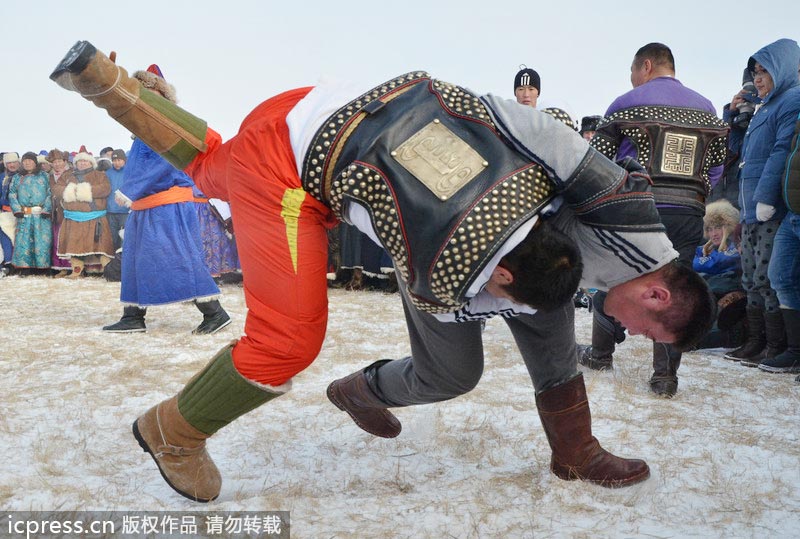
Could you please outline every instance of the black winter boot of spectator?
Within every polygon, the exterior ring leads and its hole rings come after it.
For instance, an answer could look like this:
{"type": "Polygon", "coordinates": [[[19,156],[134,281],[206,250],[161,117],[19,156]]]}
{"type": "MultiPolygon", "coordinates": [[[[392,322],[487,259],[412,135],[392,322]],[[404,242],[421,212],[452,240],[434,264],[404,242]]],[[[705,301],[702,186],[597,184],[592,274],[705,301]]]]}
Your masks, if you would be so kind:
{"type": "Polygon", "coordinates": [[[767,358],[758,366],[762,371],[777,373],[796,373],[800,372],[800,311],[789,309],[780,309],[779,313],[784,318],[787,347],[783,352],[767,358]]]}
{"type": "Polygon", "coordinates": [[[657,342],[653,344],[653,360],[654,372],[649,382],[651,391],[656,394],[664,397],[671,398],[677,393],[678,385],[677,371],[680,365],[682,355],[680,351],[671,345],[657,342]]]}
{"type": "Polygon", "coordinates": [[[785,318],[784,313],[789,310],[780,309],[774,312],[765,312],[765,330],[767,346],[766,357],[771,358],[780,354],[787,349],[787,329],[785,325],[785,318]]]}
{"type": "Polygon", "coordinates": [[[757,356],[761,356],[766,346],[765,323],[764,310],[760,307],[749,306],[746,310],[747,320],[747,340],[742,346],[726,354],[724,358],[729,360],[736,361],[748,360],[757,356]]]}
{"type": "Polygon", "coordinates": [[[117,323],[103,327],[102,330],[108,332],[125,333],[146,332],[145,318],[146,312],[146,308],[142,308],[134,305],[129,305],[124,307],[123,317],[117,323]]]}
{"type": "Polygon", "coordinates": [[[592,337],[592,345],[584,347],[579,344],[579,363],[584,366],[594,370],[609,370],[613,369],[613,353],[615,349],[615,338],[597,319],[593,318],[592,337]]]}
{"type": "Polygon", "coordinates": [[[774,312],[764,312],[766,346],[761,354],[748,358],[743,358],[740,362],[741,365],[748,367],[759,367],[762,362],[768,358],[773,358],[786,350],[786,331],[784,324],[783,316],[779,310],[774,312]]]}
{"type": "Polygon", "coordinates": [[[203,313],[203,320],[199,326],[192,331],[193,334],[200,335],[209,335],[215,333],[230,324],[231,320],[227,312],[221,306],[219,300],[205,301],[201,301],[195,300],[195,304],[199,310],[203,313]]]}

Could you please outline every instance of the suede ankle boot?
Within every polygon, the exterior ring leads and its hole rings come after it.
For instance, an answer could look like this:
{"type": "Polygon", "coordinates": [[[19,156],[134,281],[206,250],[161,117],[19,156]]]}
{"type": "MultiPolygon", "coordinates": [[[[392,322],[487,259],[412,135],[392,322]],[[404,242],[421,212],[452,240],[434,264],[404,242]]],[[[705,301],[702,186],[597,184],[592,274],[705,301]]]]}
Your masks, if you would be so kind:
{"type": "Polygon", "coordinates": [[[149,410],[133,423],[132,431],[141,448],[151,456],[168,485],[181,495],[198,502],[208,502],[217,498],[221,489],[221,477],[219,471],[205,448],[205,440],[240,416],[285,393],[291,388],[291,380],[280,386],[266,386],[255,383],[242,377],[233,364],[232,350],[235,343],[231,343],[217,353],[208,365],[194,377],[178,395],[159,404],[149,410]]]}
{"type": "Polygon", "coordinates": [[[163,478],[176,492],[194,501],[201,502],[209,502],[218,497],[221,489],[221,474],[205,448],[205,441],[210,435],[199,431],[186,421],[178,410],[178,397],[175,396],[153,407],[135,421],[132,428],[134,436],[142,449],[150,454],[156,463],[163,478]]]}

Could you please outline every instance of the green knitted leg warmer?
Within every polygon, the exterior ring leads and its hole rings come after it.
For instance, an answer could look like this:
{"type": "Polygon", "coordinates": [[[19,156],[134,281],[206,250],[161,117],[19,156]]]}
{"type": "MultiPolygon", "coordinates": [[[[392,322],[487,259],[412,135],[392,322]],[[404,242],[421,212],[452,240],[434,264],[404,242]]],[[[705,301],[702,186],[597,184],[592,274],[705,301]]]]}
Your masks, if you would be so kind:
{"type": "Polygon", "coordinates": [[[234,367],[231,353],[234,343],[231,343],[217,353],[207,366],[190,381],[178,396],[178,409],[187,422],[203,433],[210,435],[242,415],[285,393],[291,386],[290,382],[278,387],[261,386],[244,378],[234,367]]]}

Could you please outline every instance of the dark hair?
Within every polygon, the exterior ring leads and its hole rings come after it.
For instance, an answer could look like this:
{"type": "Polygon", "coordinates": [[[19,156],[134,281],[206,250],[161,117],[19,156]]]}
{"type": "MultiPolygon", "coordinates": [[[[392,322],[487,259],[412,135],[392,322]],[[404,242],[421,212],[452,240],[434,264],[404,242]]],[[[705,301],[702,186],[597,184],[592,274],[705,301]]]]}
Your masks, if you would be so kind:
{"type": "Polygon", "coordinates": [[[571,300],[579,285],[582,274],[583,266],[578,246],[570,237],[554,228],[545,221],[540,221],[538,226],[529,233],[526,238],[501,260],[500,265],[510,271],[514,277],[513,282],[502,287],[518,302],[545,311],[554,309],[571,300]]]}
{"type": "Polygon", "coordinates": [[[716,317],[716,298],[705,280],[686,263],[676,259],[660,270],[663,279],[666,286],[670,291],[672,300],[669,308],[662,315],[664,328],[677,336],[673,346],[683,351],[690,349],[706,335],[710,330],[716,317]]]}
{"type": "Polygon", "coordinates": [[[661,43],[653,42],[641,47],[634,56],[634,63],[638,68],[646,59],[650,59],[653,65],[661,66],[665,66],[669,68],[673,71],[675,70],[675,64],[674,57],[669,47],[661,43]]]}

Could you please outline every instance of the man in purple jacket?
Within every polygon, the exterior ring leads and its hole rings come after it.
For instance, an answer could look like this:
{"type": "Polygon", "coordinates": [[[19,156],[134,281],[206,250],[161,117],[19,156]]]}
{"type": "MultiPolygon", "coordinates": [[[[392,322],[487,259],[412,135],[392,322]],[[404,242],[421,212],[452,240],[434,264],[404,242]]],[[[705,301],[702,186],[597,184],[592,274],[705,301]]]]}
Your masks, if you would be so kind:
{"type": "MultiPolygon", "coordinates": [[[[682,261],[691,264],[696,246],[702,243],[705,198],[722,174],[728,128],[717,116],[714,106],[708,99],[681,84],[675,77],[674,57],[669,47],[660,43],[650,43],[639,49],[633,59],[630,78],[633,89],[614,100],[607,112],[590,144],[613,160],[631,158],[640,162],[651,176],[656,204],[667,233],[682,261]]],[[[603,312],[604,293],[595,296],[595,311],[591,346],[581,352],[580,363],[598,371],[612,368],[615,344],[625,338],[623,328],[603,312]]],[[[677,392],[678,380],[677,373],[682,354],[675,347],[661,343],[654,343],[653,352],[654,373],[650,380],[650,387],[655,394],[671,397],[677,392]]]]}

